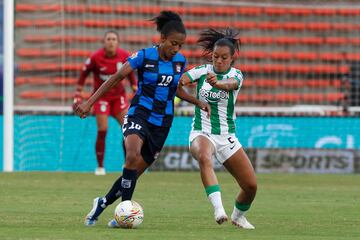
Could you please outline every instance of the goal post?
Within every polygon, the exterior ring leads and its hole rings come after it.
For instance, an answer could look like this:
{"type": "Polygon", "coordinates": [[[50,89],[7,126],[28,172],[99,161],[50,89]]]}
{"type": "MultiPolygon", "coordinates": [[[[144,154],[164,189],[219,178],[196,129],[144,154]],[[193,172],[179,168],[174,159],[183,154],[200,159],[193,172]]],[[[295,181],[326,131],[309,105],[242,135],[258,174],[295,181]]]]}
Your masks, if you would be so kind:
{"type": "Polygon", "coordinates": [[[4,3],[3,13],[4,19],[4,38],[4,62],[3,66],[4,82],[3,81],[4,87],[4,102],[3,100],[4,108],[3,136],[3,172],[12,172],[14,169],[13,165],[14,149],[14,122],[13,118],[14,99],[14,0],[5,0],[4,3]]]}

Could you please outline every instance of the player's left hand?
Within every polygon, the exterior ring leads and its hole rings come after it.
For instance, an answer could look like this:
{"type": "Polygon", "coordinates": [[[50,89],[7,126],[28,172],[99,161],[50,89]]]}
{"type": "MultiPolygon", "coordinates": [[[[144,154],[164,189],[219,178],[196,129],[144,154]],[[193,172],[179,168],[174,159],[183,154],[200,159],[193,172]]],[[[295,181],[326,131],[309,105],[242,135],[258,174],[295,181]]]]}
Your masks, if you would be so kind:
{"type": "Polygon", "coordinates": [[[207,118],[210,118],[211,113],[211,109],[210,105],[206,102],[200,101],[198,105],[198,107],[202,110],[207,112],[207,118]]]}
{"type": "Polygon", "coordinates": [[[132,90],[135,94],[136,93],[138,89],[137,85],[131,85],[132,90]]]}
{"type": "Polygon", "coordinates": [[[214,86],[217,82],[217,78],[215,74],[210,72],[208,72],[206,77],[206,81],[212,86],[214,86]]]}

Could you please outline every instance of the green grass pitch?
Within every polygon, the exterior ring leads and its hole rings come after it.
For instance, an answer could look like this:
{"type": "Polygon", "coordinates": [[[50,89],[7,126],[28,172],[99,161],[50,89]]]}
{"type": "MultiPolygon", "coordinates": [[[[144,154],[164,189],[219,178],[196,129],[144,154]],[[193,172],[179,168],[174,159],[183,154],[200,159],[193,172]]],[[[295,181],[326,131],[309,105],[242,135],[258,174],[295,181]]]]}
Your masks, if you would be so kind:
{"type": "MultiPolygon", "coordinates": [[[[105,176],[95,176],[89,173],[47,173],[28,172],[24,173],[0,173],[0,239],[42,240],[49,239],[53,240],[80,239],[88,240],[119,239],[127,240],[134,239],[154,240],[165,239],[212,239],[277,239],[310,239],[319,240],[360,239],[360,176],[356,175],[259,174],[258,175],[258,194],[248,215],[248,220],[256,226],[256,230],[247,230],[237,229],[228,222],[220,226],[215,223],[211,206],[206,197],[197,172],[153,172],[144,174],[139,180],[133,199],[139,202],[144,208],[145,215],[143,224],[137,229],[108,229],[106,223],[112,216],[116,203],[106,209],[96,226],[88,228],[83,225],[83,219],[90,209],[94,197],[105,194],[118,174],[109,174],[105,176]]],[[[228,214],[230,215],[237,190],[237,186],[229,174],[220,172],[218,176],[222,189],[223,201],[228,214]]]]}

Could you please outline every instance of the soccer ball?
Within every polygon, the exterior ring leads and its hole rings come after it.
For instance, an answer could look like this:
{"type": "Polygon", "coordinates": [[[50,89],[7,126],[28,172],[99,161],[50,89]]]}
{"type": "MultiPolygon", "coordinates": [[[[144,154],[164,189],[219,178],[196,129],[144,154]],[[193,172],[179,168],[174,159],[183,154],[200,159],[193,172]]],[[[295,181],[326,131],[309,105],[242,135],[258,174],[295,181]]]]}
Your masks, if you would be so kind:
{"type": "Polygon", "coordinates": [[[144,215],[143,209],[140,204],[134,201],[127,200],[127,201],[120,202],[116,207],[115,210],[115,219],[121,228],[135,228],[139,226],[143,221],[144,215]]]}

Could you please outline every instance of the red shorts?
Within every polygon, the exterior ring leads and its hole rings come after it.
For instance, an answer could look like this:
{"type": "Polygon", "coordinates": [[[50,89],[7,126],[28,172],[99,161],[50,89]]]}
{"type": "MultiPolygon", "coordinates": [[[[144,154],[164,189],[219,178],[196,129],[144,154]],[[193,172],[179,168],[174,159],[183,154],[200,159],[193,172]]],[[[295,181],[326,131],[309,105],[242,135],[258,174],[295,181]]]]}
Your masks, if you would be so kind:
{"type": "Polygon", "coordinates": [[[93,106],[93,111],[92,111],[94,115],[103,114],[114,116],[115,116],[121,112],[128,108],[129,105],[126,97],[126,93],[115,98],[110,98],[112,99],[106,98],[100,98],[93,106]]]}

